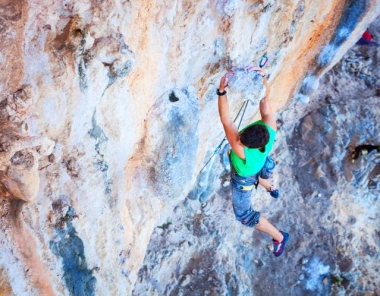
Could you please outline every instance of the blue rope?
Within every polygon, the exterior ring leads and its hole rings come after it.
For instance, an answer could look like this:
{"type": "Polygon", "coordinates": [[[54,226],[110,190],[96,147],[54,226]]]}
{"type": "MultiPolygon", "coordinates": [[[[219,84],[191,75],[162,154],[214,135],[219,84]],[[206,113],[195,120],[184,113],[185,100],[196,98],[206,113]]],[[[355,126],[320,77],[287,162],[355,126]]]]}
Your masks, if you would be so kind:
{"type": "MultiPolygon", "coordinates": [[[[218,146],[217,146],[212,155],[206,163],[202,168],[199,173],[200,174],[212,159],[213,158],[215,154],[219,154],[221,148],[226,139],[226,137],[224,137],[218,146]]],[[[243,118],[248,104],[248,101],[244,101],[237,115],[234,120],[234,122],[236,121],[240,114],[243,109],[243,112],[243,113],[240,119],[239,126],[238,124],[238,129],[239,129],[243,118]],[[243,106],[244,107],[244,111],[243,108],[243,106]]]]}

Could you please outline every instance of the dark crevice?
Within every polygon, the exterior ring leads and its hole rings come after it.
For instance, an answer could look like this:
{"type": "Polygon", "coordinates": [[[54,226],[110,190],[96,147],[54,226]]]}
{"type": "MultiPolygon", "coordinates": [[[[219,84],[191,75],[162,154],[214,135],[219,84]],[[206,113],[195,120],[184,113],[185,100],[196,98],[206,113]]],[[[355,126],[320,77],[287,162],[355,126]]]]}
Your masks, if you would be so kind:
{"type": "Polygon", "coordinates": [[[172,91],[169,96],[169,101],[171,102],[175,102],[179,101],[179,98],[175,95],[174,91],[172,91]]]}
{"type": "Polygon", "coordinates": [[[53,208],[56,213],[59,212],[61,215],[56,222],[54,228],[59,240],[50,241],[50,248],[54,254],[62,259],[63,271],[63,278],[70,295],[81,296],[79,295],[88,296],[95,295],[96,278],[92,275],[93,271],[88,268],[85,255],[83,242],[77,233],[72,223],[73,219],[78,217],[74,209],[69,206],[64,216],[62,210],[66,207],[60,200],[53,203],[53,208]]]}

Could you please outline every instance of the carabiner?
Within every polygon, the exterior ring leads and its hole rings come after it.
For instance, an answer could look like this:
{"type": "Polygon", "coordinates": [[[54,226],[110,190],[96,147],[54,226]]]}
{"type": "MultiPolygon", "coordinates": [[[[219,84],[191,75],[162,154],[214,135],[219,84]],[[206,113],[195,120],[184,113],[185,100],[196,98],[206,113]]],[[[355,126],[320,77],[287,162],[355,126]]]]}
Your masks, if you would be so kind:
{"type": "Polygon", "coordinates": [[[267,53],[265,53],[262,57],[259,63],[259,67],[262,68],[267,64],[268,60],[267,53]]]}

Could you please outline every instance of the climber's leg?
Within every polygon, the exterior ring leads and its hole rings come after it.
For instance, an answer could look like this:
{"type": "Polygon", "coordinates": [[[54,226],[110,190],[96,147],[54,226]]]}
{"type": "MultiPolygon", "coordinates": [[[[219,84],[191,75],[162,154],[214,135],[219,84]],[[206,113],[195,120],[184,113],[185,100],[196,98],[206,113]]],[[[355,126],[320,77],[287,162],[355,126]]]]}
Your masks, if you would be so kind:
{"type": "Polygon", "coordinates": [[[259,178],[259,184],[265,188],[267,190],[265,191],[270,191],[271,187],[272,187],[271,183],[267,180],[265,179],[259,178]]]}
{"type": "Polygon", "coordinates": [[[268,234],[275,240],[280,242],[283,240],[283,236],[281,232],[269,222],[266,218],[262,217],[260,217],[259,222],[255,227],[258,230],[264,232],[268,234]]]}
{"type": "Polygon", "coordinates": [[[277,189],[273,186],[271,184],[268,180],[260,178],[259,179],[259,184],[265,188],[267,192],[269,192],[272,197],[277,198],[279,197],[279,190],[277,189]]]}
{"type": "Polygon", "coordinates": [[[254,227],[259,221],[260,216],[260,212],[255,211],[252,206],[251,202],[251,198],[252,192],[255,187],[255,183],[257,180],[257,176],[249,177],[245,177],[239,176],[232,168],[231,176],[232,198],[233,208],[235,215],[236,219],[246,226],[250,227],[254,227]]]}

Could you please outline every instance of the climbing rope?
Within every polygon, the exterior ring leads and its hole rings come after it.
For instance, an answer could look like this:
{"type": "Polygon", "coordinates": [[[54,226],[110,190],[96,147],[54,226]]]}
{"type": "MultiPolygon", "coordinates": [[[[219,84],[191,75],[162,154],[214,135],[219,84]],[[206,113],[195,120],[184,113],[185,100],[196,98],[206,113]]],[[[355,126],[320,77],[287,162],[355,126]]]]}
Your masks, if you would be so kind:
{"type": "MultiPolygon", "coordinates": [[[[202,168],[199,173],[200,174],[212,159],[215,155],[220,153],[220,150],[226,139],[226,137],[224,137],[218,146],[217,146],[212,155],[206,163],[202,168]]],[[[243,112],[243,113],[240,119],[240,121],[238,125],[238,129],[239,129],[247,107],[248,103],[249,100],[247,100],[243,102],[242,106],[241,106],[237,115],[234,120],[234,122],[236,121],[240,114],[243,109],[243,112]],[[244,111],[243,108],[243,106],[244,107],[244,111]]]]}
{"type": "MultiPolygon", "coordinates": [[[[241,124],[248,104],[248,102],[254,103],[250,100],[245,100],[242,105],[237,115],[234,120],[234,122],[236,121],[239,116],[241,111],[243,110],[243,113],[240,119],[240,121],[238,125],[238,131],[239,129],[241,124]],[[244,106],[244,111],[243,109],[244,106]]],[[[202,168],[199,173],[200,175],[205,168],[215,155],[220,153],[220,150],[222,146],[226,139],[226,137],[223,138],[223,139],[218,146],[217,146],[212,155],[206,163],[202,168]]],[[[265,54],[261,57],[259,64],[259,67],[262,68],[267,64],[268,60],[267,53],[263,53],[265,54]]]]}
{"type": "MultiPolygon", "coordinates": [[[[245,105],[242,116],[241,115],[240,121],[238,125],[238,131],[242,122],[242,120],[244,116],[248,103],[248,100],[247,100],[242,104],[244,105],[245,103],[245,105]]],[[[236,121],[236,118],[235,119],[236,121]]]]}

